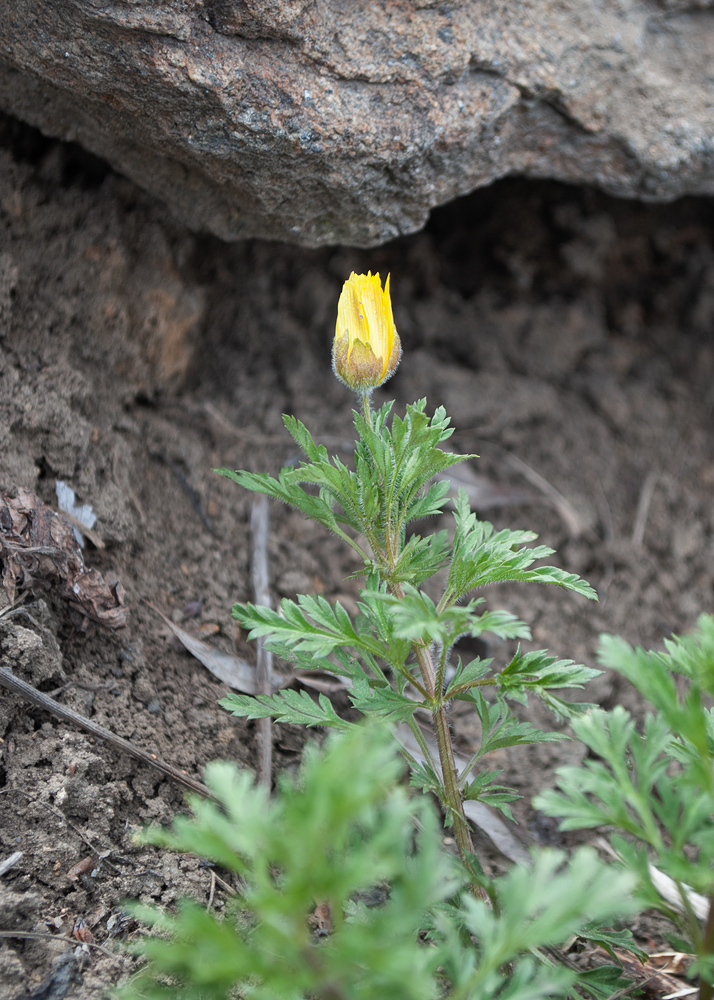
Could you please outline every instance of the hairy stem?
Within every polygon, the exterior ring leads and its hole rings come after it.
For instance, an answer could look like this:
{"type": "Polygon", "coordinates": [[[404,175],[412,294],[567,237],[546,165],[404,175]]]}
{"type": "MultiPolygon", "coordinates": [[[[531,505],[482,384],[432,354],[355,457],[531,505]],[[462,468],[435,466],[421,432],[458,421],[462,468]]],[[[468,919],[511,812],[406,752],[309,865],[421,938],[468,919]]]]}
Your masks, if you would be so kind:
{"type": "Polygon", "coordinates": [[[415,737],[415,738],[427,764],[431,767],[435,774],[437,773],[437,766],[433,758],[430,747],[425,739],[420,727],[418,723],[413,716],[406,721],[415,737]]]}
{"type": "Polygon", "coordinates": [[[464,811],[453,752],[446,708],[441,702],[432,711],[438,745],[442,774],[445,802],[452,814],[455,836],[460,855],[468,870],[472,870],[474,849],[470,831],[464,811]]]}
{"type": "MultiPolygon", "coordinates": [[[[450,813],[453,821],[455,836],[461,859],[468,871],[475,875],[473,868],[474,850],[468,823],[464,812],[451,739],[446,706],[443,697],[443,692],[437,688],[437,675],[428,646],[425,642],[414,642],[412,646],[427,694],[432,703],[431,708],[442,775],[443,803],[450,813]]],[[[391,592],[398,598],[404,598],[404,592],[399,582],[390,586],[391,592]]]]}
{"type": "MultiPolygon", "coordinates": [[[[710,956],[714,953],[714,894],[710,894],[709,910],[703,936],[703,945],[702,949],[703,955],[710,956]]],[[[700,976],[699,1000],[711,1000],[713,991],[713,984],[700,976]]]]}
{"type": "Polygon", "coordinates": [[[374,429],[372,409],[371,406],[371,394],[372,390],[364,390],[359,393],[362,411],[365,421],[370,430],[374,429]]]}
{"type": "Polygon", "coordinates": [[[474,850],[469,827],[464,811],[455,762],[446,706],[444,702],[442,692],[436,686],[436,674],[428,647],[420,643],[414,643],[413,649],[422,674],[423,681],[432,698],[432,713],[442,775],[443,803],[450,813],[454,826],[454,833],[461,858],[467,869],[475,875],[473,868],[473,860],[474,850]]]}
{"type": "Polygon", "coordinates": [[[445,687],[446,670],[449,648],[445,642],[442,646],[439,657],[436,675],[436,687],[440,696],[443,695],[445,687]]]}

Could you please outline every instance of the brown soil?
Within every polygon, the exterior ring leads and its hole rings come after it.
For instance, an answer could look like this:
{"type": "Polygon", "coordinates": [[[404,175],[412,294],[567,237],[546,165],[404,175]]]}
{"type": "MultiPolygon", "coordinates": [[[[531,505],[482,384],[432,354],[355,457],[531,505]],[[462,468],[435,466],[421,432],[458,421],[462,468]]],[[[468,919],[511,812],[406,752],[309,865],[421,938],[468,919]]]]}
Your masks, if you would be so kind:
{"type": "MultiPolygon", "coordinates": [[[[419,396],[446,406],[457,428],[455,447],[483,456],[472,467],[487,495],[479,512],[500,524],[533,528],[558,551],[557,564],[586,576],[600,593],[600,604],[536,586],[489,591],[488,600],[516,612],[533,626],[534,645],[592,664],[598,635],[604,629],[653,645],[673,630],[687,630],[712,603],[714,444],[709,429],[714,401],[714,203],[694,198],[663,207],[635,204],[555,184],[507,181],[438,211],[425,232],[369,252],[341,248],[313,251],[260,242],[231,246],[187,232],[157,203],[75,147],[54,143],[9,119],[0,119],[0,490],[26,489],[56,505],[55,480],[64,480],[95,510],[104,551],[87,546],[85,561],[126,589],[130,625],[115,632],[90,624],[83,633],[53,587],[38,592],[22,614],[0,618],[1,664],[57,699],[198,778],[205,762],[221,756],[251,766],[255,750],[254,725],[230,718],[216,703],[227,690],[173,640],[146,600],[192,632],[213,624],[215,647],[255,655],[229,618],[232,601],[250,598],[250,496],[210,471],[220,465],[275,471],[296,456],[279,415],[293,412],[335,450],[350,451],[352,397],[330,374],[329,355],[338,291],[350,270],[391,272],[396,318],[405,349],[400,371],[386,388],[400,407],[419,396]],[[546,500],[517,459],[566,497],[566,511],[546,500]],[[645,519],[636,517],[644,486],[653,490],[645,519]]],[[[81,919],[100,945],[133,932],[120,907],[130,897],[169,903],[186,892],[207,900],[212,873],[200,860],[136,846],[131,835],[148,821],[166,823],[182,804],[182,789],[155,772],[2,690],[0,697],[0,861],[19,850],[23,858],[0,879],[0,928],[71,935],[81,919]]],[[[0,945],[1,997],[42,997],[95,998],[132,969],[131,958],[94,951],[81,972],[66,941],[12,939],[0,945]]],[[[350,552],[294,513],[273,506],[269,552],[274,597],[315,589],[348,605],[356,593],[350,552]]],[[[581,755],[575,743],[528,748],[495,762],[527,797],[517,811],[522,839],[558,840],[527,804],[530,794],[553,781],[553,766],[581,755]]],[[[605,674],[590,686],[589,700],[638,706],[624,684],[605,674]]],[[[277,765],[295,767],[303,741],[303,732],[281,725],[276,728],[277,765]]],[[[464,750],[469,745],[470,720],[461,715],[454,721],[464,750]]],[[[528,716],[552,729],[553,722],[535,705],[528,716]]]]}

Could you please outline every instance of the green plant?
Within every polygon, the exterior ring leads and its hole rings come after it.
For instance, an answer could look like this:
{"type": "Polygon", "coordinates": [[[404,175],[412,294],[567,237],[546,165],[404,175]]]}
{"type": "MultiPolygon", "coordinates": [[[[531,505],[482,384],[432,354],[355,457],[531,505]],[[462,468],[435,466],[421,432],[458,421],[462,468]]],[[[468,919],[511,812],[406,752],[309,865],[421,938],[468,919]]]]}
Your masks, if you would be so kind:
{"type": "Polygon", "coordinates": [[[540,960],[539,948],[561,944],[588,924],[627,913],[631,877],[611,872],[587,849],[579,850],[566,866],[561,852],[542,851],[529,867],[517,868],[499,881],[498,911],[470,895],[466,873],[453,856],[445,854],[432,804],[398,782],[404,766],[385,726],[374,724],[332,736],[323,752],[308,746],[298,779],[282,776],[274,799],[246,773],[227,763],[210,765],[205,776],[217,801],[191,798],[194,818],[176,817],[172,832],[149,829],[145,841],[208,858],[238,878],[240,889],[221,916],[185,900],[173,917],[152,907],[134,905],[133,913],[157,932],[135,946],[150,962],[119,994],[125,1000],[226,1000],[245,996],[258,1000],[437,1000],[529,1000],[572,996],[575,983],[602,999],[619,984],[611,974],[579,977],[566,968],[540,960]],[[333,928],[321,938],[314,933],[307,918],[318,902],[328,907],[333,928]]]}
{"type": "Polygon", "coordinates": [[[215,801],[192,799],[193,819],[178,817],[171,832],[150,830],[146,841],[206,857],[238,877],[240,888],[221,917],[185,901],[174,915],[138,905],[133,912],[158,932],[136,946],[149,960],[142,973],[121,992],[125,1000],[223,1000],[245,996],[261,1000],[438,1000],[534,1000],[587,994],[602,1000],[625,984],[615,967],[577,974],[548,956],[575,933],[605,945],[632,944],[628,932],[603,931],[598,923],[631,912],[631,875],[607,869],[587,847],[566,862],[563,852],[535,851],[531,863],[489,881],[475,858],[463,807],[464,798],[480,799],[508,812],[514,795],[484,763],[491,750],[562,738],[517,720],[509,705],[535,693],[562,719],[584,708],[564,700],[561,689],[580,686],[597,672],[539,651],[517,652],[499,672],[489,659],[450,663],[456,639],[490,632],[508,639],[530,638],[528,627],[507,611],[487,610],[474,590],[501,581],[552,583],[591,598],[594,592],[579,577],[537,562],[553,553],[527,531],[498,530],[474,517],[463,492],[455,503],[455,533],[409,534],[410,524],[443,511],[449,486],[432,478],[465,458],[442,450],[452,432],[442,407],[429,418],[423,399],[391,419],[391,403],[373,413],[369,393],[395,370],[402,351],[392,318],[388,284],[383,291],[378,276],[350,276],[340,300],[333,358],[336,375],[361,397],[353,469],[327,454],[297,419],[283,418],[306,458],[300,466],[269,475],[218,470],[243,486],[288,503],[332,531],[361,555],[365,579],[356,619],[317,595],[283,601],[278,612],[248,603],[235,605],[234,616],[275,653],[304,667],[321,667],[345,678],[350,699],[369,724],[341,719],[328,699],[288,690],[253,698],[231,695],[221,703],[236,715],[333,728],[324,752],[308,745],[298,780],[280,775],[275,799],[230,764],[211,764],[205,775],[215,801]],[[402,768],[387,722],[407,723],[423,752],[423,762],[410,758],[412,785],[436,793],[455,832],[460,861],[445,852],[430,798],[414,795],[399,780],[402,768]],[[447,713],[453,699],[469,702],[481,721],[481,745],[460,771],[456,769],[447,713]],[[415,714],[426,711],[432,716],[438,750],[435,760],[415,714]],[[309,915],[318,903],[332,923],[319,940],[310,927],[309,915]],[[436,573],[445,580],[437,599],[433,595],[436,573]]]}
{"type": "Polygon", "coordinates": [[[702,616],[694,634],[665,641],[663,652],[634,649],[619,637],[602,636],[599,654],[600,663],[624,675],[654,707],[639,731],[629,713],[620,706],[608,712],[596,708],[571,723],[576,734],[595,755],[578,768],[567,767],[558,771],[558,790],[541,793],[534,803],[547,814],[561,818],[561,830],[611,826],[611,842],[625,867],[637,875],[642,903],[665,914],[685,937],[676,946],[697,956],[689,972],[700,977],[700,999],[710,1000],[714,983],[714,714],[708,705],[714,697],[714,617],[702,616]]]}
{"type": "MultiPolygon", "coordinates": [[[[458,638],[490,632],[504,639],[531,638],[528,626],[505,610],[484,610],[484,598],[469,596],[490,584],[507,581],[551,583],[592,599],[596,595],[585,581],[556,567],[535,564],[554,553],[545,546],[528,547],[537,537],[530,531],[497,530],[475,517],[463,491],[456,502],[453,540],[446,531],[422,536],[408,531],[414,522],[442,513],[447,503],[448,483],[432,477],[473,456],[454,454],[441,449],[453,432],[442,406],[429,418],[424,399],[406,408],[405,417],[391,416],[391,402],[372,412],[370,392],[395,370],[400,353],[387,287],[382,291],[379,276],[351,276],[342,292],[332,361],[339,378],[357,392],[362,404],[354,419],[357,436],[353,469],[328,454],[300,421],[286,415],[284,423],[306,457],[297,468],[284,468],[276,478],[266,474],[217,470],[246,488],[285,502],[332,531],[357,552],[364,565],[359,614],[353,622],[343,607],[315,595],[282,601],[279,612],[251,604],[236,604],[232,613],[253,638],[264,637],[269,650],[304,667],[325,669],[348,679],[350,701],[364,714],[407,723],[419,743],[425,762],[412,761],[412,782],[438,794],[474,883],[487,885],[474,852],[463,808],[464,798],[479,799],[507,811],[516,793],[498,783],[498,773],[483,766],[485,757],[494,749],[562,738],[515,719],[508,702],[525,702],[530,693],[540,696],[555,713],[566,718],[581,708],[561,698],[561,689],[579,687],[598,672],[548,655],[546,651],[518,652],[499,672],[488,658],[456,663],[454,676],[449,676],[451,649],[458,638]],[[470,703],[482,722],[482,744],[460,772],[456,768],[448,718],[449,704],[455,699],[470,703]],[[435,761],[414,715],[427,710],[433,721],[439,759],[435,761]],[[438,599],[430,597],[436,574],[447,577],[438,599]]],[[[221,703],[234,714],[250,718],[273,717],[284,722],[348,730],[352,724],[338,716],[326,696],[314,701],[307,693],[288,690],[256,698],[231,694],[221,703]]]]}

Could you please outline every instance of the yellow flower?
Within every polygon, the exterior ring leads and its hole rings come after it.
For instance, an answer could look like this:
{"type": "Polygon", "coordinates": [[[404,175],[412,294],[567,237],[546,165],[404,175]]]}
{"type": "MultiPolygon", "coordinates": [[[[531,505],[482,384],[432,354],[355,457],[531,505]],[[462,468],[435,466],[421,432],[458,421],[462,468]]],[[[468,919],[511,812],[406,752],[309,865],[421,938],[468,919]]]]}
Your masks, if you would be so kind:
{"type": "Polygon", "coordinates": [[[401,343],[394,324],[389,288],[390,280],[388,275],[383,291],[379,274],[358,275],[353,272],[344,284],[338,305],[338,312],[333,351],[333,368],[337,378],[350,388],[360,393],[368,392],[379,386],[395,372],[401,356],[401,343]]]}

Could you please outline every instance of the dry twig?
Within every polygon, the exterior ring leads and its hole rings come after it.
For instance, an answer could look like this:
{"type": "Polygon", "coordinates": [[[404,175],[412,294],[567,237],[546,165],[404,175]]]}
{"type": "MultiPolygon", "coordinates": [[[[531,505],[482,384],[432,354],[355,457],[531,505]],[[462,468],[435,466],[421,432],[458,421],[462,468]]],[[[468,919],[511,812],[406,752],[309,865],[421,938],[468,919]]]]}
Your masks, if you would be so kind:
{"type": "Polygon", "coordinates": [[[142,749],[49,697],[15,676],[8,668],[0,668],[0,685],[13,692],[54,715],[59,719],[76,725],[122,752],[127,753],[183,785],[203,797],[212,798],[212,794],[207,786],[160,759],[159,757],[142,749]]]}
{"type": "Polygon", "coordinates": [[[3,876],[6,872],[10,870],[20,861],[23,856],[23,851],[17,851],[12,854],[2,862],[0,864],[0,876],[3,876]]]}
{"type": "Polygon", "coordinates": [[[211,877],[209,898],[207,903],[206,910],[209,911],[212,907],[215,894],[216,884],[216,876],[215,871],[211,868],[211,877]]]}
{"type": "Polygon", "coordinates": [[[88,527],[78,518],[71,513],[67,511],[60,509],[57,513],[66,520],[74,528],[91,541],[95,548],[99,550],[106,550],[106,544],[98,533],[88,527]]]}
{"type": "Polygon", "coordinates": [[[654,471],[650,471],[646,477],[643,484],[638,503],[632,535],[632,543],[637,548],[641,548],[643,544],[649,510],[655,487],[659,478],[659,474],[654,471]]]}
{"type": "Polygon", "coordinates": [[[15,939],[58,941],[68,943],[74,946],[86,946],[96,949],[109,958],[116,959],[117,955],[100,945],[89,941],[83,941],[64,935],[54,934],[47,932],[40,932],[16,930],[0,930],[0,938],[15,939]]]}
{"type": "Polygon", "coordinates": [[[524,478],[550,500],[573,537],[577,538],[589,534],[587,528],[569,500],[558,490],[542,476],[516,455],[509,452],[507,456],[507,461],[522,474],[524,478]]]}
{"type": "MultiPolygon", "coordinates": [[[[253,543],[252,576],[255,604],[270,608],[269,578],[267,554],[269,519],[267,498],[262,495],[254,499],[251,515],[251,528],[253,543]]],[[[270,787],[272,764],[272,726],[270,718],[257,719],[258,753],[256,772],[258,782],[270,787]]],[[[257,638],[256,685],[256,694],[270,694],[272,690],[272,653],[264,647],[264,638],[257,638]]]]}

